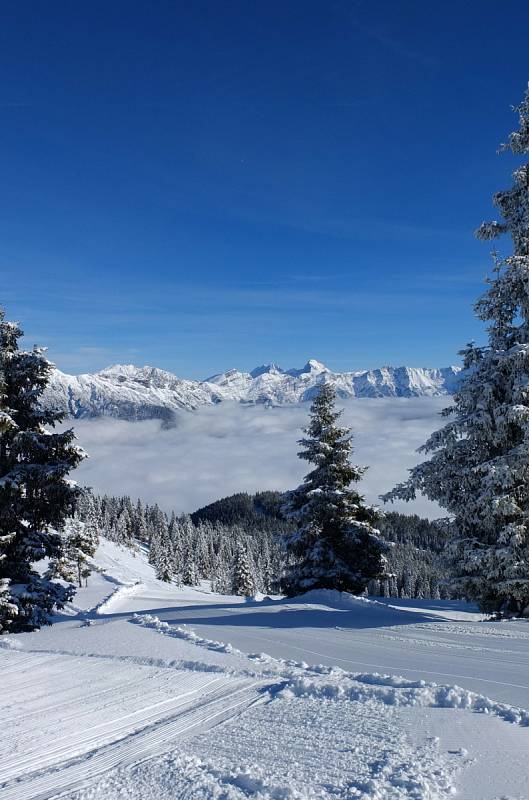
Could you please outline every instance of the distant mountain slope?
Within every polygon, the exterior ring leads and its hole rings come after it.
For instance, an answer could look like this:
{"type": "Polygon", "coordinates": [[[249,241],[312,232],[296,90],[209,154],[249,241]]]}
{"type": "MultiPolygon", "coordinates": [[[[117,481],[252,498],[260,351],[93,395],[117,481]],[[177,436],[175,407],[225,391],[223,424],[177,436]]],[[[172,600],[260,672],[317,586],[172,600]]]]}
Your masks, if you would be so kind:
{"type": "Polygon", "coordinates": [[[334,372],[318,361],[312,359],[301,369],[284,370],[274,364],[261,366],[248,373],[234,369],[212,376],[204,381],[182,379],[169,372],[148,366],[114,365],[94,374],[70,375],[54,370],[43,400],[45,405],[62,411],[72,418],[84,418],[106,416],[129,420],[137,420],[158,418],[170,425],[176,412],[230,400],[242,403],[280,405],[302,402],[311,399],[320,383],[327,382],[334,384],[339,397],[412,397],[451,394],[455,388],[460,370],[456,367],[436,369],[388,366],[368,371],[334,372]]]}
{"type": "Polygon", "coordinates": [[[202,522],[220,523],[224,525],[240,526],[248,530],[250,534],[264,530],[277,531],[280,520],[285,529],[291,529],[293,524],[285,520],[281,512],[281,507],[284,502],[284,494],[278,491],[264,491],[252,495],[243,492],[222,498],[198,509],[190,515],[195,526],[202,522]]]}

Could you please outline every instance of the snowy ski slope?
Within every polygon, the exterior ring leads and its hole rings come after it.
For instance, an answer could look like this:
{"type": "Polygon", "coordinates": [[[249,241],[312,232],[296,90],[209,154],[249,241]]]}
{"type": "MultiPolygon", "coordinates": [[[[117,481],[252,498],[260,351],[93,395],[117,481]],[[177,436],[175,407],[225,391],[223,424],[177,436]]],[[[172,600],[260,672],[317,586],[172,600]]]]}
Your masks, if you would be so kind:
{"type": "Polygon", "coordinates": [[[26,713],[3,719],[0,749],[0,783],[4,800],[26,800],[48,797],[61,789],[81,785],[115,766],[130,763],[165,751],[167,738],[187,736],[228,718],[238,710],[259,700],[259,680],[239,680],[220,674],[181,671],[176,677],[173,671],[122,662],[109,664],[108,659],[96,658],[81,659],[67,655],[0,653],[0,668],[8,695],[15,698],[33,688],[35,675],[44,675],[45,679],[32,694],[31,704],[26,713]]]}
{"type": "Polygon", "coordinates": [[[0,703],[0,799],[23,800],[68,797],[73,800],[143,798],[255,798],[259,800],[296,798],[433,799],[459,797],[468,799],[529,798],[529,772],[524,766],[529,748],[529,625],[525,622],[489,623],[472,609],[456,603],[424,601],[373,602],[328,592],[312,593],[294,601],[260,599],[250,602],[211,594],[205,584],[192,590],[158,583],[145,559],[104,541],[96,557],[102,570],[75,599],[75,605],[51,627],[35,633],[0,638],[0,666],[4,689],[0,703]]]}

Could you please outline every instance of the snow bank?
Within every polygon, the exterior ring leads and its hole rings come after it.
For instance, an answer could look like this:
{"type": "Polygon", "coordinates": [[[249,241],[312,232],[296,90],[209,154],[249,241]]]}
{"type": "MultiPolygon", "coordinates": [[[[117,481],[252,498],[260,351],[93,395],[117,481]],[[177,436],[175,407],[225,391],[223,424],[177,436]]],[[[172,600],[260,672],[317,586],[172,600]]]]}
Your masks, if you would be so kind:
{"type": "Polygon", "coordinates": [[[234,647],[230,644],[204,638],[199,636],[193,631],[181,626],[172,626],[153,615],[147,614],[143,615],[133,614],[132,621],[136,624],[142,625],[144,627],[151,628],[161,633],[172,637],[173,638],[184,640],[213,651],[238,655],[246,658],[246,654],[234,647]]]}
{"type": "Polygon", "coordinates": [[[378,601],[364,596],[351,594],[351,593],[328,589],[315,589],[298,596],[291,598],[291,602],[299,602],[320,605],[330,606],[334,608],[343,608],[348,609],[369,606],[387,610],[387,605],[378,601]]]}
{"type": "MultiPolygon", "coordinates": [[[[173,626],[153,615],[147,614],[133,614],[132,622],[146,628],[152,629],[163,635],[176,639],[185,641],[212,652],[228,654],[237,657],[242,660],[243,664],[238,670],[240,674],[281,675],[283,669],[298,668],[304,669],[309,667],[306,663],[289,660],[277,659],[263,652],[252,654],[248,654],[236,648],[230,644],[202,637],[186,626],[173,626]],[[262,669],[246,669],[243,663],[249,661],[262,669]]],[[[226,667],[227,671],[234,672],[233,668],[226,667]]]]}
{"type": "Polygon", "coordinates": [[[327,608],[342,611],[350,611],[365,615],[369,614],[373,621],[386,626],[401,624],[404,620],[408,623],[415,613],[415,618],[425,620],[431,618],[429,612],[418,608],[413,610],[401,609],[395,605],[363,596],[327,589],[316,589],[289,599],[288,602],[293,604],[327,608]]]}
{"type": "MultiPolygon", "coordinates": [[[[529,726],[529,711],[494,701],[487,697],[462,688],[456,685],[451,686],[421,681],[409,681],[403,678],[372,673],[368,674],[351,674],[335,668],[329,668],[328,680],[316,679],[301,675],[292,679],[278,692],[281,696],[289,698],[295,697],[361,701],[373,699],[391,706],[412,706],[463,709],[485,714],[494,715],[506,721],[522,726],[529,726]]],[[[320,670],[317,666],[307,671],[320,670]]]]}
{"type": "Polygon", "coordinates": [[[17,641],[13,636],[3,635],[0,639],[0,648],[4,649],[13,650],[21,650],[22,646],[21,642],[17,641]]]}
{"type": "Polygon", "coordinates": [[[414,681],[398,676],[375,673],[351,673],[340,668],[323,665],[309,665],[305,662],[277,659],[265,653],[246,654],[229,644],[201,637],[186,627],[172,626],[151,615],[134,615],[134,622],[174,638],[182,639],[201,647],[218,652],[233,654],[265,668],[261,673],[285,679],[286,683],[279,685],[275,696],[285,698],[314,698],[326,700],[363,702],[374,700],[386,706],[407,707],[449,708],[462,709],[498,717],[503,720],[520,726],[529,727],[529,711],[494,700],[456,685],[446,685],[420,680],[414,681]]]}
{"type": "Polygon", "coordinates": [[[110,613],[120,601],[132,596],[146,588],[143,582],[138,581],[132,584],[126,584],[119,586],[104,600],[99,603],[93,610],[94,613],[98,615],[102,615],[110,613]]]}

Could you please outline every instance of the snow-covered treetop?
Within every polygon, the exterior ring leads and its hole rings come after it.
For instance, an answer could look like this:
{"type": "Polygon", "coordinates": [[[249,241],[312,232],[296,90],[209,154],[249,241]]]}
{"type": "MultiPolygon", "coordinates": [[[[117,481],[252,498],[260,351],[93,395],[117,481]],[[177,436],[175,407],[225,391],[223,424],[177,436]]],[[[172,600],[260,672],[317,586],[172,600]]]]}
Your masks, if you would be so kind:
{"type": "MultiPolygon", "coordinates": [[[[516,256],[529,256],[529,164],[523,164],[513,172],[514,184],[510,189],[497,192],[493,198],[494,204],[498,207],[503,218],[502,222],[493,221],[482,224],[477,232],[478,237],[486,240],[495,238],[504,233],[508,233],[512,236],[516,256]]],[[[501,150],[509,150],[516,155],[523,155],[529,152],[529,87],[521,104],[516,109],[519,115],[519,129],[509,135],[508,142],[501,146],[501,150]]]]}
{"type": "MultiPolygon", "coordinates": [[[[462,590],[479,601],[484,610],[523,614],[529,603],[529,163],[515,169],[513,186],[494,195],[494,202],[501,212],[502,220],[482,224],[476,233],[480,239],[492,239],[506,232],[513,239],[513,254],[501,259],[494,253],[494,271],[487,290],[475,306],[477,316],[488,323],[488,346],[480,347],[470,343],[462,352],[466,371],[454,395],[454,405],[443,412],[450,421],[434,433],[421,449],[432,457],[412,470],[408,481],[398,486],[382,499],[412,499],[419,490],[451,513],[459,538],[454,547],[462,590]]],[[[529,89],[518,109],[520,126],[502,149],[510,149],[515,155],[529,153],[529,89]]]]}
{"type": "Polygon", "coordinates": [[[508,143],[502,145],[502,149],[509,149],[515,154],[524,154],[529,153],[529,83],[524,98],[521,103],[516,109],[519,115],[519,130],[510,134],[508,143]]]}

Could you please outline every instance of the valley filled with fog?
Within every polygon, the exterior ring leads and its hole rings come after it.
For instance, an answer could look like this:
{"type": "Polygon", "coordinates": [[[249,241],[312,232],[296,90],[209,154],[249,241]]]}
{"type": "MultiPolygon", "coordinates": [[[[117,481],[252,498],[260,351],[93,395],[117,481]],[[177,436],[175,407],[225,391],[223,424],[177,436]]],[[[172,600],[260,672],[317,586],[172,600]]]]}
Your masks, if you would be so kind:
{"type": "MultiPolygon", "coordinates": [[[[176,427],[165,429],[155,420],[131,422],[106,418],[74,421],[73,425],[79,442],[89,455],[73,475],[80,484],[92,487],[96,493],[127,494],[178,512],[188,512],[224,496],[241,491],[251,492],[268,489],[284,490],[296,486],[306,472],[306,463],[299,459],[297,442],[307,421],[309,403],[281,407],[249,406],[231,402],[179,414],[176,427]]],[[[354,462],[369,467],[360,487],[369,502],[378,503],[378,495],[407,478],[407,470],[420,461],[422,456],[415,451],[439,425],[439,412],[451,402],[449,397],[417,398],[358,398],[339,401],[338,406],[344,409],[341,423],[352,427],[354,438],[354,462]]],[[[423,497],[412,503],[397,503],[393,508],[430,517],[442,516],[444,512],[423,497]]]]}

